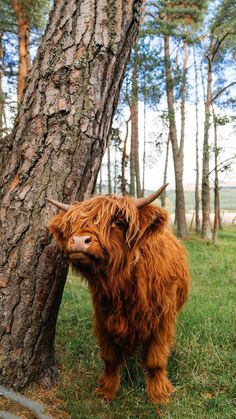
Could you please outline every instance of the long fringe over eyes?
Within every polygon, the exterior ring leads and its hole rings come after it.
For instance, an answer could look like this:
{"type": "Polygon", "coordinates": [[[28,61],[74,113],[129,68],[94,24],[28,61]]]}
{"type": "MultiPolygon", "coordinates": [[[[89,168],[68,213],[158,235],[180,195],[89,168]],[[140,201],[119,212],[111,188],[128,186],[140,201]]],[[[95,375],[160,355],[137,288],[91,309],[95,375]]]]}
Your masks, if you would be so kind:
{"type": "Polygon", "coordinates": [[[75,205],[65,213],[63,220],[65,229],[68,221],[73,228],[74,232],[75,230],[86,228],[89,220],[89,224],[99,225],[99,232],[104,239],[107,237],[107,231],[113,219],[122,218],[127,221],[128,228],[126,234],[126,241],[129,246],[131,242],[139,232],[139,217],[138,210],[131,197],[119,197],[110,195],[108,196],[96,196],[87,201],[82,202],[75,205]]]}

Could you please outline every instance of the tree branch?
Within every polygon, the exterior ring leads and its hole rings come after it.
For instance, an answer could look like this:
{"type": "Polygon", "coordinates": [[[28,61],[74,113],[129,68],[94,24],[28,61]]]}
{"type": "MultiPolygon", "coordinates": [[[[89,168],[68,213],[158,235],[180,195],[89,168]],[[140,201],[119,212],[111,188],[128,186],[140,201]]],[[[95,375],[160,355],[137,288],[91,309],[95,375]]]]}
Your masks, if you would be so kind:
{"type": "Polygon", "coordinates": [[[220,167],[220,166],[224,164],[228,161],[232,160],[236,158],[236,155],[231,156],[233,157],[228,158],[221,162],[209,172],[209,175],[211,175],[211,174],[215,169],[220,167]]]}
{"type": "Polygon", "coordinates": [[[232,33],[231,32],[227,32],[222,36],[223,37],[219,39],[219,38],[217,39],[215,45],[213,46],[212,57],[212,61],[213,61],[221,45],[226,38],[228,36],[232,33]]]}
{"type": "Polygon", "coordinates": [[[223,88],[215,94],[215,96],[211,99],[211,103],[212,103],[226,90],[232,86],[236,84],[236,81],[235,81],[233,82],[232,82],[228,85],[223,88]]]}

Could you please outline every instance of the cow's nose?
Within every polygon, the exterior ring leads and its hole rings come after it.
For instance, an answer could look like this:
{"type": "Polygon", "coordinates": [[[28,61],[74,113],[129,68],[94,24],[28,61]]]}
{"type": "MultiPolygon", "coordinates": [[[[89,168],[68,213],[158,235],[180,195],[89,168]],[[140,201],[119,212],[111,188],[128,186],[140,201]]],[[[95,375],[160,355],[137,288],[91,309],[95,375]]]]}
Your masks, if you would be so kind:
{"type": "Polygon", "coordinates": [[[77,236],[75,235],[70,238],[69,246],[69,250],[72,251],[79,251],[86,252],[91,243],[92,239],[91,236],[88,235],[84,236],[77,236]]]}

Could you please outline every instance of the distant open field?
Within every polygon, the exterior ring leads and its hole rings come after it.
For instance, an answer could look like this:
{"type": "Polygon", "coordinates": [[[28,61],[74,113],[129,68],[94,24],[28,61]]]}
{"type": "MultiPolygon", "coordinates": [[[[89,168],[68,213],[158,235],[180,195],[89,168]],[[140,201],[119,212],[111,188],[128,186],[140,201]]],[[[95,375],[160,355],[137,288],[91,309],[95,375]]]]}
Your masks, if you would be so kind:
{"type": "MultiPolygon", "coordinates": [[[[220,191],[220,206],[223,225],[228,226],[233,224],[236,225],[236,188],[222,188],[220,191]]],[[[195,210],[195,195],[194,191],[185,191],[186,216],[188,226],[190,226],[195,210]]],[[[174,220],[175,202],[175,190],[167,191],[166,207],[171,214],[171,222],[175,221],[174,220]]],[[[214,214],[213,212],[214,210],[213,206],[214,202],[213,191],[211,191],[211,222],[213,227],[214,214]]],[[[201,217],[201,211],[200,213],[200,219],[201,217]]]]}
{"type": "MultiPolygon", "coordinates": [[[[236,226],[236,219],[234,220],[236,216],[236,187],[225,187],[220,189],[220,203],[221,215],[223,215],[223,224],[228,225],[232,225],[233,219],[236,226]]],[[[193,214],[195,210],[195,192],[186,190],[185,193],[185,204],[186,208],[187,220],[188,225],[190,225],[193,214]]],[[[173,214],[172,218],[173,220],[175,209],[175,190],[167,190],[166,207],[171,214],[173,214]]],[[[213,190],[211,190],[211,218],[213,222],[214,201],[213,190]]],[[[108,191],[105,186],[102,193],[107,195],[108,191]]],[[[145,193],[146,195],[153,192],[153,190],[146,190],[145,193]]],[[[118,188],[117,194],[121,194],[121,192],[118,188]]]]}
{"type": "MultiPolygon", "coordinates": [[[[236,188],[232,187],[233,188],[221,188],[220,193],[220,202],[221,212],[234,213],[236,214],[236,188]]],[[[186,212],[189,213],[193,212],[195,208],[195,195],[194,191],[185,191],[185,196],[186,212]]],[[[172,213],[174,213],[175,207],[175,190],[171,190],[167,192],[167,199],[166,203],[167,205],[167,209],[172,213]]],[[[211,189],[211,211],[213,212],[214,199],[213,196],[213,192],[211,189]]]]}

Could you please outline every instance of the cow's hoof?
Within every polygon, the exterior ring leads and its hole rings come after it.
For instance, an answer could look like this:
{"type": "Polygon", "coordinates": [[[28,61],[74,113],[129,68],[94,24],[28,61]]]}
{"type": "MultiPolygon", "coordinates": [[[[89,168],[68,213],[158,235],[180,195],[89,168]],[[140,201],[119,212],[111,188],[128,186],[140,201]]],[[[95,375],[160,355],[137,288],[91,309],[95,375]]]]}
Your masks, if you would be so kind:
{"type": "Polygon", "coordinates": [[[113,391],[113,393],[108,391],[102,387],[98,387],[95,391],[95,394],[99,396],[100,397],[102,397],[105,401],[109,402],[113,401],[115,397],[115,393],[113,391]]]}
{"type": "Polygon", "coordinates": [[[166,404],[169,402],[169,396],[174,390],[174,388],[166,376],[166,374],[164,371],[160,370],[155,375],[148,378],[147,386],[147,390],[148,396],[151,402],[155,404],[155,403],[159,403],[166,404]]]}

